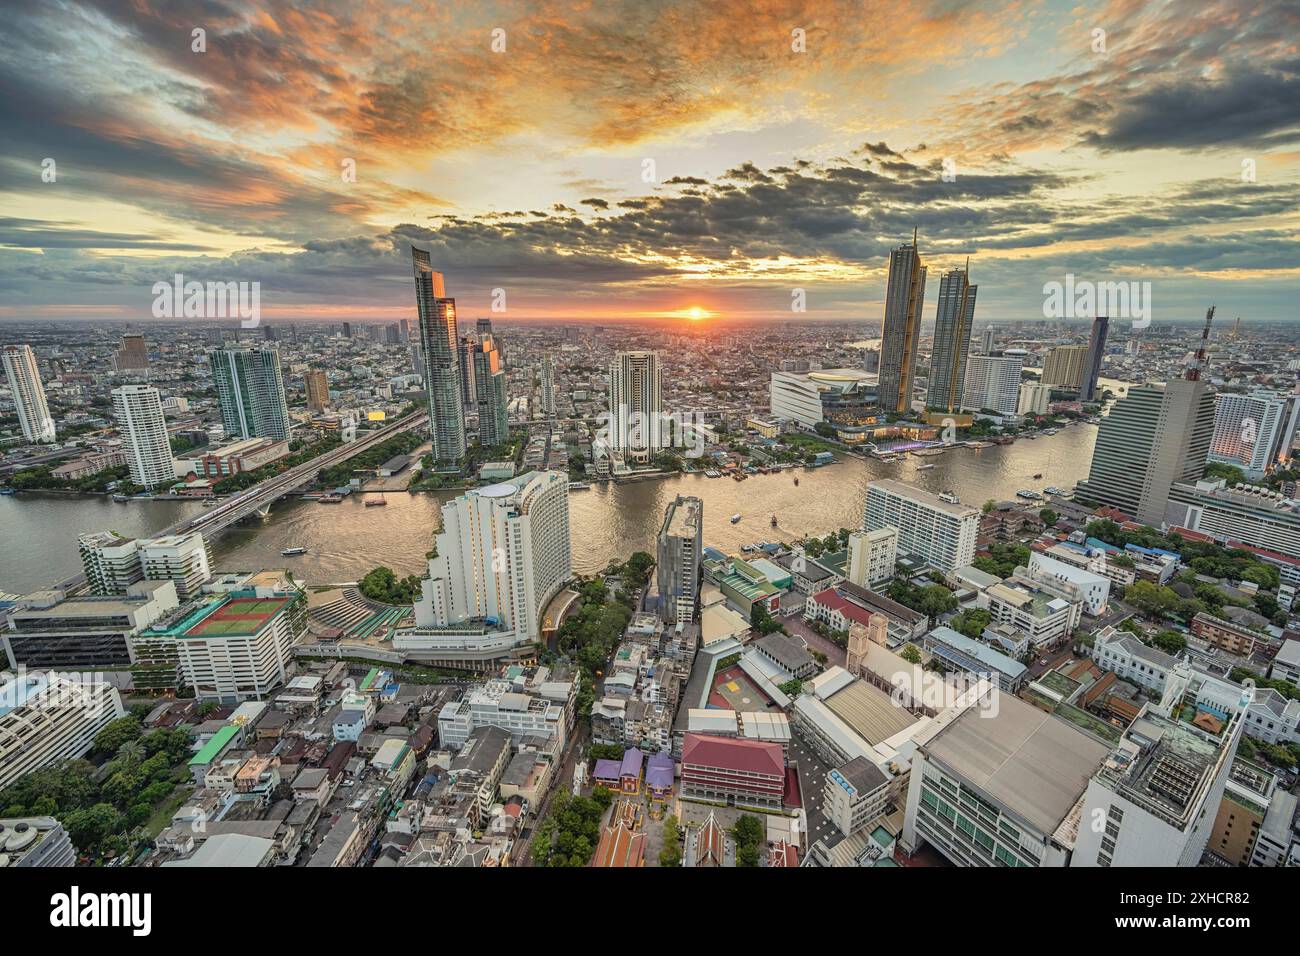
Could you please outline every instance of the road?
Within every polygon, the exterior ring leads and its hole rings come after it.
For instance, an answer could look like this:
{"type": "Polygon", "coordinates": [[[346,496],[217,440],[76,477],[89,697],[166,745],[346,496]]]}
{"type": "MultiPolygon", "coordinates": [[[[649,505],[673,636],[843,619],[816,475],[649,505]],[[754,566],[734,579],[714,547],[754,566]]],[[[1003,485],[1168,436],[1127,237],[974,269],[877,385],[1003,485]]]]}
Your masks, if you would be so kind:
{"type": "Polygon", "coordinates": [[[511,866],[531,866],[531,848],[537,827],[549,811],[553,795],[560,787],[571,792],[573,771],[578,758],[585,750],[590,727],[579,716],[557,773],[553,776],[545,796],[535,812],[530,808],[531,821],[520,838],[514,842],[511,853],[511,866]]]}

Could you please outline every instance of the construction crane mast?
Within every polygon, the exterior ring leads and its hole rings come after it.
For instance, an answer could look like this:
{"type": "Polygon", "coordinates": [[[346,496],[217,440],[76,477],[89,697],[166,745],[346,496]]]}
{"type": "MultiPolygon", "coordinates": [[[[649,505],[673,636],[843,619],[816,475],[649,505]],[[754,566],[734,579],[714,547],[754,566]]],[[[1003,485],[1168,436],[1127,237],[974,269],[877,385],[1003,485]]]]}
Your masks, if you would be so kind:
{"type": "Polygon", "coordinates": [[[1202,371],[1207,367],[1207,357],[1210,331],[1216,307],[1212,305],[1207,312],[1199,346],[1192,361],[1189,365],[1184,377],[1189,381],[1199,381],[1202,371]]]}

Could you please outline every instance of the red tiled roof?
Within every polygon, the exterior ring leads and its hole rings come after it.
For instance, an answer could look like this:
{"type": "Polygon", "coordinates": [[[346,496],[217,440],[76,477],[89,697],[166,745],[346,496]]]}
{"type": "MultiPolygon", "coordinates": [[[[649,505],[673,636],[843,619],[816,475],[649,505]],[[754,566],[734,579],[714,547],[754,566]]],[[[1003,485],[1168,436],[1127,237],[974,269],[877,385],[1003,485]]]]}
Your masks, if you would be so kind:
{"type": "Polygon", "coordinates": [[[621,823],[615,827],[606,827],[600,839],[592,865],[596,867],[611,867],[628,868],[641,866],[643,861],[645,837],[645,833],[635,833],[621,823]]]}
{"type": "Polygon", "coordinates": [[[1275,551],[1251,545],[1230,539],[1225,542],[1225,546],[1232,549],[1242,549],[1281,562],[1293,565],[1300,566],[1300,559],[1275,551]]]}
{"type": "Polygon", "coordinates": [[[869,611],[847,600],[834,588],[829,588],[815,594],[814,598],[818,603],[841,613],[847,619],[865,625],[869,624],[872,615],[869,611]]]}
{"type": "Polygon", "coordinates": [[[784,778],[785,772],[783,754],[779,744],[753,740],[716,737],[688,732],[685,736],[682,760],[683,766],[698,765],[784,778]]]}
{"type": "Polygon", "coordinates": [[[798,852],[796,846],[780,841],[771,846],[769,852],[769,867],[798,867],[798,852]]]}

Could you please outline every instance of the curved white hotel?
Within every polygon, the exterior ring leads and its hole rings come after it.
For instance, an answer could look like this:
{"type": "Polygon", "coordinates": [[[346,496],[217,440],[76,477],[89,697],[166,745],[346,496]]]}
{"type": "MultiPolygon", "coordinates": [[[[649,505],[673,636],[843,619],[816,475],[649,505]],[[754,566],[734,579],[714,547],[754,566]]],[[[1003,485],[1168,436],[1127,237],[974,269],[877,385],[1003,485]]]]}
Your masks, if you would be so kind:
{"type": "Polygon", "coordinates": [[[429,576],[423,583],[423,596],[415,605],[417,632],[403,636],[407,644],[424,629],[456,628],[471,622],[482,622],[492,640],[509,633],[523,643],[539,640],[541,614],[548,601],[572,575],[567,476],[557,470],[525,474],[511,481],[473,490],[442,505],[443,529],[436,537],[437,556],[429,561],[429,576]]]}

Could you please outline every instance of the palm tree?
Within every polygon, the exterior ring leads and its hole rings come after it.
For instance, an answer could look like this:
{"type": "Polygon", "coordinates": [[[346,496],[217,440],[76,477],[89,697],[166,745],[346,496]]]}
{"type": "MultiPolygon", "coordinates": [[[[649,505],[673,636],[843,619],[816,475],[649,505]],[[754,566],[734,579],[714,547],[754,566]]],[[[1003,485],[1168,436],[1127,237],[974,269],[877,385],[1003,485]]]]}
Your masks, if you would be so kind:
{"type": "Polygon", "coordinates": [[[117,757],[129,766],[133,766],[139,763],[145,755],[145,749],[142,743],[138,740],[133,740],[123,743],[117,750],[117,757]]]}

